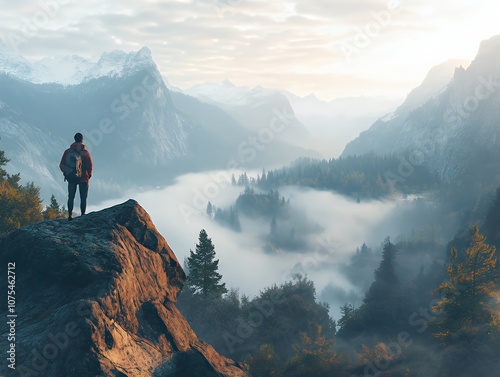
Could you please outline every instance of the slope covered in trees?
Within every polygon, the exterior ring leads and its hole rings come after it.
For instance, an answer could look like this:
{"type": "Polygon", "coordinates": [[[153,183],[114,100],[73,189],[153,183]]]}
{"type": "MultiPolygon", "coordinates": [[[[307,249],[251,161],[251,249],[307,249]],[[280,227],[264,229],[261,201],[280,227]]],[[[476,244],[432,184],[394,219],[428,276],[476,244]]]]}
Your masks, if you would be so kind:
{"type": "Polygon", "coordinates": [[[29,225],[44,219],[53,219],[66,217],[66,213],[64,207],[60,207],[55,197],[51,196],[51,204],[44,209],[40,195],[40,190],[32,181],[24,185],[20,184],[21,179],[20,174],[16,174],[12,175],[8,174],[4,168],[9,161],[6,157],[4,152],[0,150],[0,233],[8,233],[23,226],[29,225]]]}
{"type": "Polygon", "coordinates": [[[7,233],[13,230],[26,225],[32,224],[43,219],[42,212],[42,202],[39,196],[40,191],[32,182],[25,185],[20,185],[20,174],[10,175],[2,168],[10,161],[5,156],[3,151],[0,151],[0,233],[7,233]]]}
{"type": "MultiPolygon", "coordinates": [[[[243,363],[253,376],[290,377],[332,376],[347,377],[376,376],[468,377],[476,375],[496,377],[500,369],[500,356],[497,351],[500,346],[500,280],[495,246],[491,245],[478,227],[472,227],[468,234],[468,242],[453,240],[448,254],[440,248],[444,264],[437,261],[418,268],[414,262],[426,259],[426,255],[435,255],[438,246],[433,238],[425,239],[403,240],[393,243],[387,238],[379,248],[374,250],[364,244],[345,266],[347,273],[354,278],[365,272],[365,265],[379,263],[366,290],[362,304],[358,307],[348,302],[341,307],[341,316],[334,321],[328,306],[319,302],[313,282],[298,274],[294,280],[267,288],[254,298],[242,296],[234,289],[217,298],[186,292],[182,292],[179,305],[189,322],[201,338],[210,342],[220,352],[243,363]]],[[[490,211],[486,224],[494,222],[490,211]]],[[[490,227],[488,233],[499,231],[490,227]]]]}
{"type": "Polygon", "coordinates": [[[300,159],[290,166],[277,170],[272,170],[259,176],[256,181],[257,185],[268,190],[287,185],[295,185],[321,189],[333,190],[346,195],[361,199],[368,198],[381,198],[387,196],[395,189],[405,193],[414,193],[434,187],[438,180],[424,168],[420,166],[413,166],[395,156],[377,156],[373,154],[369,154],[361,156],[352,156],[344,158],[325,160],[317,160],[306,158],[300,159]]]}

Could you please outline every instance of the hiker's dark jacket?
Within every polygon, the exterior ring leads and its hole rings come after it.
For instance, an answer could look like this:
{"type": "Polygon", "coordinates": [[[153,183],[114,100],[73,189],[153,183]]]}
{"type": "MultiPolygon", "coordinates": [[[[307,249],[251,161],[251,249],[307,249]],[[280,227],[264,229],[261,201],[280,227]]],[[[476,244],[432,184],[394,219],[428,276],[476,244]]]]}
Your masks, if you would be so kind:
{"type": "Polygon", "coordinates": [[[65,175],[71,172],[71,168],[66,165],[67,158],[70,151],[73,150],[77,151],[80,155],[82,159],[82,176],[79,178],[77,183],[84,183],[89,181],[92,175],[92,171],[93,167],[92,159],[90,153],[86,149],[83,143],[74,142],[64,153],[61,159],[60,166],[59,164],[60,169],[65,175]]]}

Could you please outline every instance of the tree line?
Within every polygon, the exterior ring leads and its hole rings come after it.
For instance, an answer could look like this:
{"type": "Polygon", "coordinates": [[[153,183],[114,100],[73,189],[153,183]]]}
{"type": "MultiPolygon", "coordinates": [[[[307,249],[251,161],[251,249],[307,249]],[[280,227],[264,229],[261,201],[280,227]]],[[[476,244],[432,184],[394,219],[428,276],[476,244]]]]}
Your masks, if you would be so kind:
{"type": "Polygon", "coordinates": [[[358,200],[383,198],[389,195],[395,190],[406,194],[415,193],[434,188],[439,181],[437,177],[429,172],[424,166],[416,166],[411,174],[402,178],[395,179],[402,163],[400,159],[392,155],[380,156],[372,154],[357,156],[351,156],[344,158],[321,160],[310,158],[300,158],[291,165],[280,169],[267,171],[263,170],[261,174],[254,178],[248,177],[246,173],[241,174],[238,179],[232,178],[232,184],[244,186],[256,186],[266,190],[276,189],[282,186],[293,185],[322,189],[333,190],[339,193],[353,197],[358,200]]]}
{"type": "Polygon", "coordinates": [[[9,160],[5,155],[4,151],[0,151],[0,233],[8,233],[18,228],[38,222],[46,219],[67,218],[67,213],[65,208],[60,206],[53,194],[50,200],[50,204],[44,208],[40,194],[40,188],[36,186],[33,182],[29,182],[24,185],[20,184],[21,177],[19,173],[11,175],[7,173],[4,167],[8,164],[9,160]]]}

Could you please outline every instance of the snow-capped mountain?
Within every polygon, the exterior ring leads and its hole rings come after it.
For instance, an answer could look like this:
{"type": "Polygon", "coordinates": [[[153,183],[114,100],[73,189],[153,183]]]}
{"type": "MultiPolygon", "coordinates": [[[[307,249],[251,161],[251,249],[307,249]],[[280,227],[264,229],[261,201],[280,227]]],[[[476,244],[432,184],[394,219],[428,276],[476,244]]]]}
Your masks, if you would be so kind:
{"type": "Polygon", "coordinates": [[[104,77],[117,78],[128,76],[145,69],[151,69],[156,66],[152,59],[150,50],[145,46],[138,51],[129,53],[117,50],[105,53],[98,59],[87,59],[83,57],[75,55],[67,56],[60,58],[44,58],[35,62],[31,62],[22,56],[15,53],[0,41],[0,72],[19,79],[37,84],[51,83],[65,85],[77,85],[87,81],[104,77]]]}
{"type": "Polygon", "coordinates": [[[156,186],[167,182],[179,174],[200,170],[225,168],[229,166],[247,169],[281,165],[308,154],[305,150],[286,142],[282,134],[293,133],[296,122],[290,109],[270,96],[262,96],[259,107],[253,109],[252,120],[262,116],[267,121],[258,123],[259,127],[274,125],[260,134],[261,128],[251,129],[220,107],[180,93],[172,94],[153,60],[149,48],[143,48],[136,52],[113,51],[93,60],[75,56],[58,59],[46,58],[34,63],[0,47],[0,147],[11,161],[7,167],[10,173],[20,172],[24,181],[30,179],[42,188],[42,198],[49,198],[52,193],[64,195],[65,187],[58,166],[62,153],[71,143],[75,132],[81,132],[95,162],[95,173],[92,179],[95,197],[102,198],[135,186],[156,186]],[[268,133],[273,126],[280,127],[280,132],[268,133]],[[286,132],[281,132],[283,123],[286,132]],[[272,148],[266,146],[272,142],[272,148]]]}
{"type": "Polygon", "coordinates": [[[68,57],[58,61],[46,59],[33,63],[7,53],[2,55],[0,77],[0,100],[4,104],[0,112],[0,146],[11,160],[9,168],[21,172],[23,177],[33,179],[43,190],[62,191],[62,181],[58,168],[60,155],[71,144],[73,135],[77,132],[82,132],[95,161],[96,169],[94,183],[103,193],[134,182],[160,183],[164,174],[159,172],[182,159],[187,159],[189,152],[189,137],[194,131],[189,120],[182,117],[174,107],[169,91],[166,87],[148,49],[144,48],[134,53],[114,52],[105,54],[95,63],[76,57],[68,57]],[[62,69],[56,73],[58,65],[62,69]],[[61,183],[54,186],[53,181],[61,183]]]}
{"type": "Polygon", "coordinates": [[[357,155],[372,152],[382,155],[393,154],[400,156],[403,166],[401,175],[411,174],[411,165],[424,165],[446,182],[451,182],[459,179],[472,182],[488,177],[493,178],[497,176],[500,159],[500,55],[500,35],[483,42],[475,59],[468,68],[457,66],[452,79],[445,86],[438,88],[428,84],[432,71],[422,86],[414,90],[400,108],[375,122],[372,127],[346,146],[342,156],[357,155]]]}

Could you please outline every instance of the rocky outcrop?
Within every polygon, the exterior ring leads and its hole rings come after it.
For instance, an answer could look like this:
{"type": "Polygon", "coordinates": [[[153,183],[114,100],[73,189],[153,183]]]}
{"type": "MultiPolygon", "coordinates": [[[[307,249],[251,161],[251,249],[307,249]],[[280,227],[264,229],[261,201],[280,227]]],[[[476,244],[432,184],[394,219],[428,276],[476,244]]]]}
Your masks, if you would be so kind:
{"type": "MultiPolygon", "coordinates": [[[[7,368],[8,362],[2,357],[1,375],[64,377],[126,376],[130,377],[197,376],[243,376],[247,375],[233,361],[221,356],[209,345],[199,340],[175,305],[176,298],[184,283],[185,275],[170,247],[155,227],[146,211],[136,201],[130,200],[125,203],[69,221],[62,220],[45,221],[18,230],[0,238],[0,262],[3,271],[9,265],[15,276],[15,298],[14,311],[7,312],[8,304],[4,302],[0,309],[2,319],[13,314],[15,339],[5,344],[10,329],[3,325],[1,331],[2,355],[14,344],[15,352],[15,370],[7,368]]],[[[7,280],[3,277],[0,288],[3,297],[7,289],[7,280]]]]}

